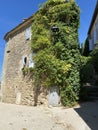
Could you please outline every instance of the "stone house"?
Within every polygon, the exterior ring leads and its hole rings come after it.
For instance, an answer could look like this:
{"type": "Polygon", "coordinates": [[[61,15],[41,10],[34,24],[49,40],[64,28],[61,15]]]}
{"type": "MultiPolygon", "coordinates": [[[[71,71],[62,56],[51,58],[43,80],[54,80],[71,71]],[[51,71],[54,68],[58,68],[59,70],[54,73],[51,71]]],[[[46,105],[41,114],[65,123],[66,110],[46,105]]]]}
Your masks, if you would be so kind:
{"type": "Polygon", "coordinates": [[[97,1],[95,9],[93,15],[90,26],[88,32],[89,48],[89,51],[91,51],[97,46],[98,40],[98,1],[97,1]]]}
{"type": "Polygon", "coordinates": [[[1,86],[2,96],[2,100],[3,102],[20,104],[33,105],[35,105],[37,101],[38,100],[38,104],[45,104],[46,102],[46,97],[45,93],[40,93],[39,98],[40,99],[37,99],[37,94],[35,94],[32,78],[30,78],[30,75],[24,76],[23,74],[23,70],[22,70],[24,66],[29,67],[27,68],[34,67],[33,56],[33,54],[31,48],[31,27],[33,20],[33,16],[32,16],[27,19],[26,19],[20,24],[6,34],[4,38],[6,42],[6,45],[4,59],[2,75],[2,82],[1,86]]]}
{"type": "Polygon", "coordinates": [[[31,34],[34,35],[31,33],[31,29],[32,23],[34,19],[34,15],[26,19],[20,24],[6,34],[4,38],[6,42],[6,45],[4,58],[2,76],[2,81],[1,85],[2,99],[3,102],[20,104],[27,105],[39,105],[41,104],[48,105],[48,104],[56,106],[60,103],[59,102],[60,99],[58,95],[57,88],[55,87],[48,91],[44,89],[41,87],[36,89],[33,84],[34,84],[32,78],[30,77],[34,76],[29,73],[25,75],[24,76],[23,69],[24,67],[29,68],[34,67],[34,63],[33,59],[34,53],[32,53],[31,46],[31,34]]]}

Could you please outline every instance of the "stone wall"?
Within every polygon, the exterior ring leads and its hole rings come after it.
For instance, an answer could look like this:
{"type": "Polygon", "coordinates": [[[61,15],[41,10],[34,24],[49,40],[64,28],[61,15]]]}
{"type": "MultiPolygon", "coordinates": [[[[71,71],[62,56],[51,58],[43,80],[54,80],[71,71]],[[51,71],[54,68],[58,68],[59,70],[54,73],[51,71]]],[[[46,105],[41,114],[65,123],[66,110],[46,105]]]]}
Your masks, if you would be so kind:
{"type": "Polygon", "coordinates": [[[25,76],[24,77],[22,69],[23,67],[24,57],[26,61],[25,61],[28,67],[29,59],[29,55],[30,55],[32,51],[31,50],[30,39],[26,39],[26,34],[25,36],[26,30],[27,27],[25,27],[15,34],[9,38],[9,39],[6,45],[4,60],[3,69],[1,91],[2,89],[2,100],[3,102],[12,103],[28,105],[36,105],[36,101],[38,101],[38,104],[47,104],[47,92],[41,88],[40,90],[35,91],[33,84],[33,81],[29,74],[25,76]]]}

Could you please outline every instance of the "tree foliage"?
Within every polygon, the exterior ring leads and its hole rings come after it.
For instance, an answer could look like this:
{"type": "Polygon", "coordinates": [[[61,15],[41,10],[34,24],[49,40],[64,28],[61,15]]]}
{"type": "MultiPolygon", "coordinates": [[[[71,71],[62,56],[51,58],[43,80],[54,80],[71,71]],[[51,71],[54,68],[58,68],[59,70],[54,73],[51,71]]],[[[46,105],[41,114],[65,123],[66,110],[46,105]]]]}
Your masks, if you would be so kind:
{"type": "Polygon", "coordinates": [[[89,50],[89,43],[88,38],[87,38],[84,43],[84,44],[82,48],[82,55],[85,56],[89,56],[90,51],[89,50]]]}
{"type": "Polygon", "coordinates": [[[98,48],[95,48],[90,54],[90,55],[92,58],[92,63],[95,69],[96,74],[98,75],[98,48]]]}
{"type": "Polygon", "coordinates": [[[37,54],[35,55],[34,60],[35,64],[34,71],[34,77],[35,85],[38,87],[39,84],[44,87],[57,86],[59,87],[61,98],[63,105],[74,105],[78,99],[79,95],[79,90],[80,86],[79,81],[80,83],[79,75],[80,59],[80,55],[78,45],[78,35],[79,19],[79,15],[80,11],[79,8],[73,0],[68,1],[70,2],[65,2],[65,0],[48,0],[47,2],[43,4],[41,8],[34,16],[34,20],[32,24],[32,44],[31,44],[33,52],[37,54]],[[53,32],[52,29],[53,25],[59,28],[58,32],[53,32]]]}
{"type": "Polygon", "coordinates": [[[94,70],[92,62],[92,57],[91,56],[85,57],[87,56],[81,56],[80,60],[81,58],[81,71],[80,71],[81,85],[82,85],[89,82],[90,84],[90,82],[93,77],[93,72],[94,70]]]}

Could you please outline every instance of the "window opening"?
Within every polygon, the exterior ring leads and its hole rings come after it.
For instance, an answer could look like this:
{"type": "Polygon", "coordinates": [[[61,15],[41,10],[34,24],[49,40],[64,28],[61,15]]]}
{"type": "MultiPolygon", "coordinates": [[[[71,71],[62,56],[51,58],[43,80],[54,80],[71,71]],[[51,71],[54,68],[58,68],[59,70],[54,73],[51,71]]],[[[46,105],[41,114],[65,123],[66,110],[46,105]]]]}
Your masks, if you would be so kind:
{"type": "Polygon", "coordinates": [[[10,50],[8,50],[7,53],[10,53],[10,50]]]}
{"type": "Polygon", "coordinates": [[[24,63],[26,66],[27,62],[27,57],[25,57],[24,59],[24,63]]]}

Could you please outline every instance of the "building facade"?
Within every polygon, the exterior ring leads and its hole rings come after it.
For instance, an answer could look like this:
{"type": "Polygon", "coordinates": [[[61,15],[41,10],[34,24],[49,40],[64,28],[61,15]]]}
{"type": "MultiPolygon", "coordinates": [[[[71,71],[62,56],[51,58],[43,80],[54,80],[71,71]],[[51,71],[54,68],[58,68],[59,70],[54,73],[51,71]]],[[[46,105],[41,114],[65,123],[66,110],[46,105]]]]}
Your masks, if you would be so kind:
{"type": "Polygon", "coordinates": [[[98,41],[98,0],[96,4],[96,5],[93,16],[91,22],[88,32],[89,48],[90,52],[91,51],[95,48],[97,47],[98,41]]]}
{"type": "Polygon", "coordinates": [[[26,66],[28,68],[34,67],[33,56],[33,54],[31,48],[31,27],[33,20],[33,16],[31,16],[31,17],[27,19],[20,24],[12,30],[6,34],[4,38],[6,41],[7,42],[6,45],[4,59],[2,75],[2,82],[1,86],[2,96],[2,100],[3,102],[20,104],[29,105],[36,105],[36,103],[41,104],[45,104],[47,100],[46,99],[46,92],[43,92],[43,90],[40,90],[39,94],[39,98],[38,96],[38,92],[36,95],[35,90],[33,85],[33,81],[29,74],[24,76],[23,71],[24,66],[26,66]]]}

